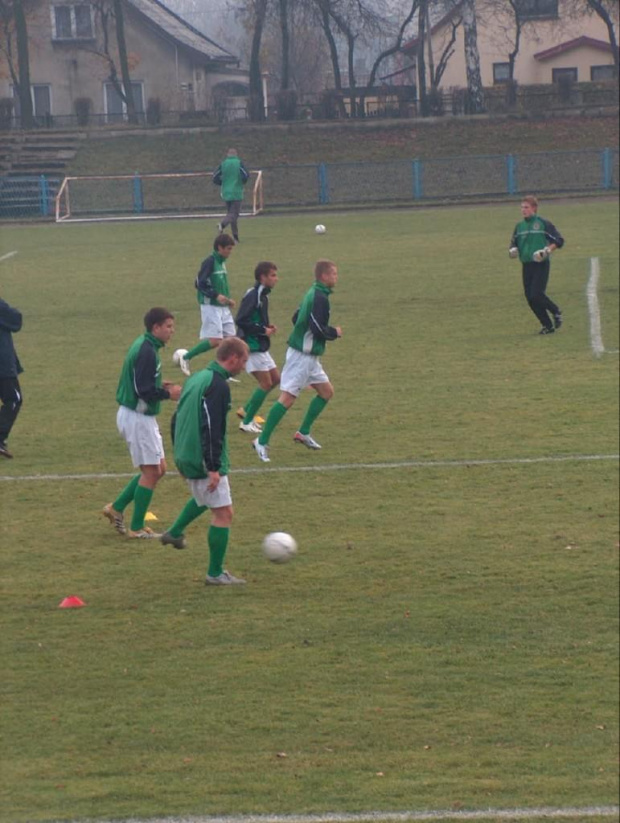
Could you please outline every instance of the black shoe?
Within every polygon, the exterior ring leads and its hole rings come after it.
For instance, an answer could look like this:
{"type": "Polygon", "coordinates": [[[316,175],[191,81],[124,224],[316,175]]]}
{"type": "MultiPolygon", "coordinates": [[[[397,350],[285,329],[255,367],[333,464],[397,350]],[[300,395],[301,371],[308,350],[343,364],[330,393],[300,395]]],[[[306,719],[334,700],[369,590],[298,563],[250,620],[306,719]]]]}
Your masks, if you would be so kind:
{"type": "Polygon", "coordinates": [[[240,240],[238,236],[239,235],[233,235],[233,238],[235,242],[235,244],[240,244],[240,240]]]}
{"type": "Polygon", "coordinates": [[[553,334],[555,330],[554,329],[553,327],[542,327],[539,333],[539,335],[544,335],[553,334]]]}
{"type": "Polygon", "coordinates": [[[13,455],[9,450],[5,443],[4,442],[0,442],[0,456],[10,459],[13,459],[13,455]]]}
{"type": "Polygon", "coordinates": [[[563,322],[563,318],[562,313],[559,311],[553,315],[555,329],[558,329],[562,326],[563,322]]]}

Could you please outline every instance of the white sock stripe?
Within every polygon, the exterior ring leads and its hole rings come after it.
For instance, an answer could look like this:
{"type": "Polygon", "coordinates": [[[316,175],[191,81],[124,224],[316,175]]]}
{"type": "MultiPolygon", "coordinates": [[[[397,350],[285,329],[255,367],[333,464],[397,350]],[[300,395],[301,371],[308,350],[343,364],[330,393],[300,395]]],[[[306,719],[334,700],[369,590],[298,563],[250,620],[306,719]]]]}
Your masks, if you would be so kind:
{"type": "MultiPolygon", "coordinates": [[[[620,459],[620,454],[591,454],[589,455],[572,455],[529,457],[448,460],[404,461],[369,463],[334,464],[289,467],[285,466],[260,467],[232,469],[230,475],[253,475],[269,473],[290,473],[346,471],[387,469],[432,468],[448,468],[546,464],[576,462],[616,461],[620,459]]],[[[26,482],[33,481],[90,480],[107,479],[121,479],[134,476],[136,471],[115,473],[110,472],[74,474],[25,475],[17,476],[0,475],[0,481],[26,482]]],[[[166,471],[167,476],[178,476],[178,472],[166,471]]]]}

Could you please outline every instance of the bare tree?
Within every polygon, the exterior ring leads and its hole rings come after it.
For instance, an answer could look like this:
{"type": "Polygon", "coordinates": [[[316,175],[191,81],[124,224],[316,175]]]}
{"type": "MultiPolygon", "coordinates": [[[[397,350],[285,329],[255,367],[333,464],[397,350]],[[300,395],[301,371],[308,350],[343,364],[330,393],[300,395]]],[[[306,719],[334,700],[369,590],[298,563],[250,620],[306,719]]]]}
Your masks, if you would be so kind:
{"type": "Polygon", "coordinates": [[[249,68],[249,86],[250,90],[249,111],[251,120],[257,122],[263,121],[265,117],[265,103],[264,99],[260,58],[261,43],[268,9],[268,0],[253,0],[252,4],[253,18],[253,29],[249,68]]]}
{"type": "Polygon", "coordinates": [[[8,66],[10,75],[19,100],[21,127],[25,129],[31,129],[35,125],[31,91],[29,56],[29,44],[26,11],[22,0],[0,0],[0,17],[2,28],[2,38],[0,42],[0,50],[5,56],[8,66]]]}
{"type": "Polygon", "coordinates": [[[475,114],[485,112],[484,94],[481,77],[480,62],[477,40],[477,29],[475,0],[462,0],[462,15],[464,34],[464,40],[466,71],[469,102],[469,112],[475,114]]]}
{"type": "Polygon", "coordinates": [[[617,29],[620,24],[620,6],[618,0],[569,0],[568,7],[573,14],[594,13],[602,20],[607,29],[609,42],[611,47],[616,73],[620,70],[617,29]]]}

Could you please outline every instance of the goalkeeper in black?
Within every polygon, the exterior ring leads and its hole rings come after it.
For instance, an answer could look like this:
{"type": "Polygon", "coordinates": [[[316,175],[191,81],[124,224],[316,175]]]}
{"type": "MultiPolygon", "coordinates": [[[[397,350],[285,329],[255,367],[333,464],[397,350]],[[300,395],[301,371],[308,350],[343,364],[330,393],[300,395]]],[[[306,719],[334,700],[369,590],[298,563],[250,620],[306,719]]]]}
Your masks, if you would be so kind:
{"type": "Polygon", "coordinates": [[[551,334],[562,325],[563,319],[561,309],[545,294],[550,272],[550,257],[552,252],[563,247],[565,241],[557,229],[550,221],[538,216],[538,199],[529,194],[521,201],[521,213],[523,218],[515,227],[510,242],[509,257],[519,258],[522,264],[524,293],[529,306],[542,325],[539,334],[544,335],[551,334]]]}

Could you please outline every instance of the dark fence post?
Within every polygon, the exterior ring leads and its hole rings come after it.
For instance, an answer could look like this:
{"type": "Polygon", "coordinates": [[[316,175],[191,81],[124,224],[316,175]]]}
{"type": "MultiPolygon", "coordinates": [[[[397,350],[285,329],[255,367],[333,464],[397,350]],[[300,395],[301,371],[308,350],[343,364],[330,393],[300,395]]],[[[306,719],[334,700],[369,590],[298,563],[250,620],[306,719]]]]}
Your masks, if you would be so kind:
{"type": "Polygon", "coordinates": [[[137,170],[134,174],[133,185],[133,199],[134,213],[142,214],[144,210],[144,202],[142,181],[137,170]]]}
{"type": "Polygon", "coordinates": [[[601,153],[603,181],[603,189],[612,189],[613,178],[612,150],[608,148],[604,148],[601,153]]]}
{"type": "Polygon", "coordinates": [[[317,169],[318,173],[319,195],[319,203],[323,205],[329,203],[328,177],[326,164],[320,163],[317,169]]]}

